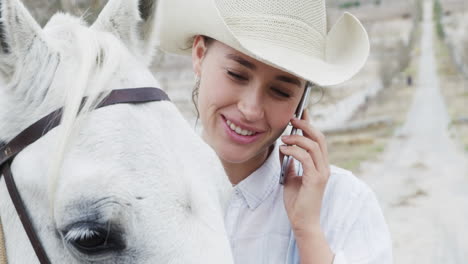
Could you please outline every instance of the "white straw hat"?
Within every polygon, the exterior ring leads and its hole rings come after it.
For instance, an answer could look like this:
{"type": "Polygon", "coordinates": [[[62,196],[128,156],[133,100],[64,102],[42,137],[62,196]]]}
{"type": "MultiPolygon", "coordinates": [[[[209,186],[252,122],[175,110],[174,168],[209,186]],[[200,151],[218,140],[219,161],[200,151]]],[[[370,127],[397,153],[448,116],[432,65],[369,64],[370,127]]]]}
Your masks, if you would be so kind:
{"type": "Polygon", "coordinates": [[[205,35],[222,42],[243,53],[267,64],[322,86],[339,84],[351,78],[362,68],[369,54],[369,42],[367,33],[359,21],[353,15],[346,13],[340,18],[327,34],[327,25],[325,0],[160,0],[158,8],[158,29],[160,48],[168,52],[180,54],[190,54],[191,50],[190,43],[195,35],[205,35]]]}

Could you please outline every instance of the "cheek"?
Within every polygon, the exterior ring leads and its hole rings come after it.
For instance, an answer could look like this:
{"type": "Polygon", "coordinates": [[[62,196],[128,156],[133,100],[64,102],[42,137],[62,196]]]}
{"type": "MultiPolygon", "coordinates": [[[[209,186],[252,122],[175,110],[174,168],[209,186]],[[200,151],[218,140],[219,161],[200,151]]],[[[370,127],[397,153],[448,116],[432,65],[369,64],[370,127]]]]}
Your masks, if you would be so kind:
{"type": "Polygon", "coordinates": [[[280,103],[276,102],[276,104],[269,108],[267,116],[270,126],[273,130],[283,130],[287,125],[290,121],[291,118],[293,117],[294,113],[293,107],[290,105],[281,105],[280,103]]]}
{"type": "MultiPolygon", "coordinates": [[[[203,79],[199,89],[198,104],[200,112],[204,111],[204,113],[200,113],[201,115],[211,113],[216,111],[222,108],[230,105],[235,104],[236,100],[235,95],[232,88],[227,81],[219,77],[214,76],[210,78],[203,79]]],[[[203,118],[203,116],[200,117],[203,118]]]]}

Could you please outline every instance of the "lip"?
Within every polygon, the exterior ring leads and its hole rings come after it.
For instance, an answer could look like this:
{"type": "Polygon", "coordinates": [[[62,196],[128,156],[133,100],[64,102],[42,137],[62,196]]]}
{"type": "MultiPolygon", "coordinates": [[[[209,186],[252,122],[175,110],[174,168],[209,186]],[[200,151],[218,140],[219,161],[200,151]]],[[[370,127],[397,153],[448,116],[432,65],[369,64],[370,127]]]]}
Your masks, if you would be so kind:
{"type": "MultiPolygon", "coordinates": [[[[259,131],[257,130],[259,129],[254,129],[240,125],[239,127],[241,127],[244,129],[256,132],[256,134],[251,136],[246,136],[240,135],[231,130],[231,129],[227,124],[227,118],[221,115],[221,119],[224,126],[224,128],[228,136],[235,142],[241,144],[249,144],[254,142],[258,140],[263,134],[263,132],[259,131]]],[[[233,123],[237,125],[237,124],[233,122],[233,123]]]]}
{"type": "MultiPolygon", "coordinates": [[[[252,131],[256,133],[260,133],[265,132],[262,130],[257,128],[251,127],[247,125],[241,124],[235,120],[229,119],[235,125],[245,130],[247,130],[252,131]]],[[[226,122],[228,119],[223,115],[221,115],[222,119],[226,122]]]]}

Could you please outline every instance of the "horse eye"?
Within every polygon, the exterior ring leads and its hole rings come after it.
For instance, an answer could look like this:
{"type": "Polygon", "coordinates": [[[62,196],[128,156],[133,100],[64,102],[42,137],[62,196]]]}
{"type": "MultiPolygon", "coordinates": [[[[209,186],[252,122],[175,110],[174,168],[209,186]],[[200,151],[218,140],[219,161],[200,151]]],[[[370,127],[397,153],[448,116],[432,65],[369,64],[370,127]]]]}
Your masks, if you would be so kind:
{"type": "Polygon", "coordinates": [[[86,237],[82,237],[72,241],[69,241],[77,248],[84,251],[92,251],[92,250],[100,247],[104,247],[107,243],[105,234],[98,233],[96,232],[91,235],[86,237]]]}
{"type": "Polygon", "coordinates": [[[108,226],[101,226],[94,223],[78,223],[62,233],[65,241],[66,242],[81,253],[90,255],[93,254],[101,254],[112,251],[116,251],[125,249],[125,245],[121,236],[122,232],[113,229],[108,226]]]}

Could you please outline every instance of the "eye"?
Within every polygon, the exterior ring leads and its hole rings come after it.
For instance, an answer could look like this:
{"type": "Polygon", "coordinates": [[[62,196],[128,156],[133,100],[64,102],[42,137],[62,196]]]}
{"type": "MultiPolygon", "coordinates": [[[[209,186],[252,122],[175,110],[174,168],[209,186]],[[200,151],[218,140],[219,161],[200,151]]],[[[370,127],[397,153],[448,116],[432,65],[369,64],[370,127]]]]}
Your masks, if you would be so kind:
{"type": "Polygon", "coordinates": [[[84,251],[90,251],[97,248],[105,246],[107,242],[106,240],[107,234],[104,233],[106,232],[101,232],[93,230],[91,230],[86,233],[86,234],[71,240],[70,241],[74,246],[84,251]]]}
{"type": "Polygon", "coordinates": [[[109,225],[103,225],[95,223],[78,223],[73,225],[66,231],[62,232],[63,237],[65,242],[81,253],[90,255],[95,254],[102,254],[114,251],[119,251],[125,249],[125,245],[123,241],[121,232],[116,230],[109,225]]]}
{"type": "Polygon", "coordinates": [[[248,79],[248,78],[241,74],[228,70],[227,71],[228,75],[233,78],[240,81],[247,81],[248,79]]]}
{"type": "Polygon", "coordinates": [[[290,97],[289,93],[285,92],[278,88],[273,88],[275,87],[271,88],[274,93],[278,96],[286,98],[289,98],[290,97]]]}

